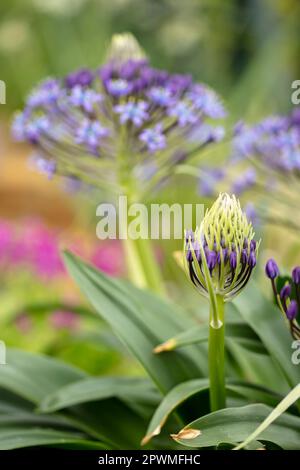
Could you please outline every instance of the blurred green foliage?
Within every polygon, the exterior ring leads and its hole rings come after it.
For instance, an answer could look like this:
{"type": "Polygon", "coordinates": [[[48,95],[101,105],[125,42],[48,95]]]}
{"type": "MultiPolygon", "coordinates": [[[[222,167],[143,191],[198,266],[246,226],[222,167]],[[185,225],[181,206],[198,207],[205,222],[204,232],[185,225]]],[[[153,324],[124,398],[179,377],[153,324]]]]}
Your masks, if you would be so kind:
{"type": "Polygon", "coordinates": [[[300,76],[299,52],[300,36],[299,30],[300,4],[297,0],[197,0],[94,0],[0,0],[0,78],[7,83],[7,111],[20,107],[24,96],[37,81],[48,75],[62,75],[82,65],[96,67],[104,60],[105,48],[112,34],[116,32],[130,31],[135,35],[149,55],[153,65],[173,71],[192,73],[195,78],[209,83],[227,98],[235,115],[247,112],[254,116],[262,112],[285,109],[290,105],[290,83],[300,76]]]}

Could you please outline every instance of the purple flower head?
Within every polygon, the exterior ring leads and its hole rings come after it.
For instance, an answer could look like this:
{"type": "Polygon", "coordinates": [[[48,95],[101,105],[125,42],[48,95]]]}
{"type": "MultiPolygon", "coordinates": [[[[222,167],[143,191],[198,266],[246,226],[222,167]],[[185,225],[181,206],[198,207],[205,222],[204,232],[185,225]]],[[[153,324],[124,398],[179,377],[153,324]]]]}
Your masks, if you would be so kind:
{"type": "Polygon", "coordinates": [[[300,267],[298,266],[294,268],[292,272],[292,278],[296,286],[300,285],[300,267]]]}
{"type": "Polygon", "coordinates": [[[159,87],[151,87],[147,94],[149,98],[154,104],[162,107],[166,107],[171,105],[174,101],[174,99],[170,89],[161,86],[159,87]]]}
{"type": "Polygon", "coordinates": [[[177,119],[179,127],[184,127],[190,124],[195,124],[198,118],[196,113],[193,111],[192,107],[183,101],[178,101],[175,105],[171,107],[168,111],[169,116],[170,116],[177,119]]]}
{"type": "Polygon", "coordinates": [[[25,114],[26,113],[17,113],[14,118],[11,129],[12,137],[17,141],[23,141],[27,139],[26,128],[27,118],[25,114]]]}
{"type": "Polygon", "coordinates": [[[74,72],[70,74],[66,77],[65,81],[67,88],[72,88],[77,85],[84,86],[90,86],[94,79],[94,73],[92,72],[88,69],[81,69],[81,70],[74,72]]]}
{"type": "Polygon", "coordinates": [[[144,101],[139,101],[136,103],[132,102],[128,102],[125,104],[121,104],[114,107],[114,111],[120,115],[120,120],[121,124],[126,124],[128,121],[133,123],[136,127],[140,127],[148,118],[149,116],[147,112],[148,104],[144,101]]]}
{"type": "Polygon", "coordinates": [[[286,315],[288,319],[288,320],[292,321],[297,317],[298,311],[298,305],[296,301],[295,300],[291,300],[290,304],[287,307],[286,311],[286,315]]]}
{"type": "Polygon", "coordinates": [[[215,92],[201,85],[197,85],[189,92],[188,97],[192,103],[197,109],[201,111],[207,116],[214,119],[221,119],[226,116],[226,112],[224,107],[215,92]]]}
{"type": "Polygon", "coordinates": [[[150,168],[153,155],[163,151],[163,158],[155,158],[156,169],[164,162],[164,171],[159,178],[146,178],[140,170],[140,180],[147,183],[145,190],[148,194],[168,181],[174,167],[184,160],[176,159],[179,154],[185,160],[193,153],[222,139],[224,134],[223,128],[214,122],[223,116],[222,105],[216,94],[205,85],[196,85],[189,75],[171,74],[166,71],[153,68],[137,49],[134,40],[129,48],[124,46],[124,40],[117,38],[106,63],[95,71],[84,68],[69,74],[62,79],[47,79],[34,90],[28,97],[24,112],[16,117],[12,127],[13,135],[17,140],[31,142],[46,160],[59,160],[58,174],[65,176],[72,176],[71,167],[76,164],[76,173],[81,181],[88,184],[93,178],[95,186],[119,184],[118,164],[121,146],[126,142],[126,153],[130,159],[125,170],[137,176],[138,170],[150,168]],[[100,163],[86,158],[84,165],[80,160],[87,156],[108,160],[100,169],[100,163]]]}
{"type": "Polygon", "coordinates": [[[33,144],[38,144],[42,136],[50,131],[51,125],[49,119],[45,116],[40,116],[31,121],[27,122],[25,126],[25,134],[27,139],[33,144]]]}
{"type": "Polygon", "coordinates": [[[100,144],[101,140],[109,135],[109,129],[104,127],[97,121],[92,120],[85,118],[77,131],[76,138],[76,143],[85,145],[91,149],[95,151],[100,144]]]}
{"type": "Polygon", "coordinates": [[[154,128],[147,128],[143,130],[139,137],[141,141],[145,143],[149,151],[152,153],[156,152],[156,151],[164,149],[166,146],[166,138],[162,130],[162,126],[161,124],[157,124],[154,128]]]}
{"type": "Polygon", "coordinates": [[[92,113],[96,104],[99,104],[102,100],[102,96],[94,91],[95,90],[90,90],[85,88],[80,85],[77,85],[72,88],[70,98],[70,103],[76,107],[82,107],[87,113],[92,113]]]}
{"type": "Polygon", "coordinates": [[[28,97],[27,104],[28,108],[34,108],[45,107],[50,106],[56,104],[57,101],[61,94],[61,89],[59,81],[54,79],[47,79],[40,84],[28,97]]]}
{"type": "Polygon", "coordinates": [[[110,79],[105,83],[107,92],[111,95],[115,97],[119,97],[128,95],[132,90],[132,84],[127,81],[128,80],[122,79],[110,79]]]}
{"type": "Polygon", "coordinates": [[[267,277],[272,280],[276,278],[279,274],[279,269],[274,259],[269,259],[266,264],[265,268],[265,272],[267,277]]]}

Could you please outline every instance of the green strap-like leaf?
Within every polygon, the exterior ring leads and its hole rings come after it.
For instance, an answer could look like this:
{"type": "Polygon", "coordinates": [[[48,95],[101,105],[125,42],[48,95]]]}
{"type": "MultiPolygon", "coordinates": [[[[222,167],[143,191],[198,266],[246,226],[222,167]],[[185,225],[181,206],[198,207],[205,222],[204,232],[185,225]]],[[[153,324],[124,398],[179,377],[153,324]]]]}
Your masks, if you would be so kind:
{"type": "Polygon", "coordinates": [[[0,380],[0,386],[34,403],[38,403],[44,396],[53,392],[58,388],[87,376],[84,372],[72,366],[66,364],[58,360],[41,355],[29,353],[24,351],[20,351],[12,349],[7,349],[7,364],[1,367],[0,380]]]}
{"type": "Polygon", "coordinates": [[[126,402],[135,401],[143,403],[152,402],[154,405],[159,401],[160,395],[149,380],[142,378],[120,377],[90,377],[70,384],[57,390],[43,399],[39,407],[39,411],[48,413],[79,404],[97,400],[103,400],[109,398],[116,397],[126,402]]]}
{"type": "Polygon", "coordinates": [[[290,387],[296,386],[300,381],[300,366],[292,363],[291,356],[293,351],[291,347],[292,341],[289,331],[277,307],[262,294],[259,287],[253,281],[243,293],[234,300],[234,304],[242,317],[256,333],[259,337],[272,357],[280,367],[290,387]]]}
{"type": "Polygon", "coordinates": [[[248,438],[234,449],[237,450],[244,448],[254,440],[255,440],[276,420],[293,404],[300,398],[300,384],[298,384],[276,407],[251,435],[247,437],[248,438]]]}
{"type": "MultiPolygon", "coordinates": [[[[272,408],[261,404],[255,404],[242,407],[234,408],[229,408],[217,411],[196,420],[184,428],[177,434],[172,436],[175,441],[185,446],[194,448],[211,447],[215,447],[223,442],[238,443],[245,440],[262,421],[272,412],[272,408]]],[[[259,435],[259,441],[269,441],[287,450],[296,450],[300,449],[300,418],[286,413],[281,416],[259,435]]]]}
{"type": "MultiPolygon", "coordinates": [[[[65,255],[66,264],[72,276],[93,305],[96,310],[110,325],[118,336],[122,339],[133,354],[140,361],[161,391],[166,392],[178,383],[200,376],[204,373],[199,367],[201,360],[201,349],[197,349],[200,355],[196,355],[196,350],[192,349],[175,354],[169,353],[159,357],[153,353],[153,349],[158,343],[163,341],[173,334],[179,333],[180,329],[175,320],[170,318],[177,315],[177,309],[172,310],[171,306],[166,307],[166,303],[160,300],[151,294],[140,291],[139,295],[132,295],[133,289],[128,287],[125,283],[109,278],[69,253],[65,255]]],[[[205,362],[205,357],[202,353],[203,363],[205,362]]]]}
{"type": "MultiPolygon", "coordinates": [[[[174,387],[163,399],[154,414],[148,427],[146,435],[141,443],[146,444],[154,437],[160,434],[162,428],[171,414],[179,406],[194,395],[202,393],[209,390],[209,383],[208,379],[197,379],[191,381],[185,382],[174,387]]],[[[244,397],[248,402],[263,401],[268,404],[272,405],[277,404],[280,399],[280,396],[275,394],[271,391],[261,386],[249,384],[245,382],[233,381],[226,384],[227,392],[229,397],[244,397]]]]}
{"type": "Polygon", "coordinates": [[[76,433],[57,431],[58,430],[45,429],[36,427],[32,429],[20,426],[18,427],[5,427],[5,429],[0,429],[0,450],[10,450],[20,448],[37,446],[50,445],[63,446],[67,445],[83,449],[109,449],[106,445],[101,444],[100,442],[85,440],[83,435],[76,433]]]}

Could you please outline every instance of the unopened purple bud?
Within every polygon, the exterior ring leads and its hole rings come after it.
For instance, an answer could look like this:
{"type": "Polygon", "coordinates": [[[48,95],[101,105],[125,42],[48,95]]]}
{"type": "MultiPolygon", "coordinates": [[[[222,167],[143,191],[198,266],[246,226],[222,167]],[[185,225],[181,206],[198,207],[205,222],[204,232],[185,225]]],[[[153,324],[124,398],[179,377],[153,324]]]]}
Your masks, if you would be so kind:
{"type": "Polygon", "coordinates": [[[231,252],[229,257],[230,265],[232,269],[236,269],[237,263],[237,256],[235,252],[231,252]]]}
{"type": "Polygon", "coordinates": [[[199,262],[201,258],[201,254],[200,247],[198,240],[195,240],[194,244],[193,245],[195,256],[196,257],[199,262]]]}
{"type": "Polygon", "coordinates": [[[193,260],[193,258],[192,253],[190,248],[187,249],[186,258],[188,262],[192,262],[193,260]]]}
{"type": "Polygon", "coordinates": [[[185,236],[187,244],[188,243],[190,239],[192,243],[193,241],[194,243],[194,234],[193,230],[190,229],[186,230],[186,232],[185,236]]]}
{"type": "Polygon", "coordinates": [[[269,259],[266,264],[265,268],[265,272],[268,278],[271,279],[275,279],[279,274],[279,269],[274,259],[269,259]]]}
{"type": "Polygon", "coordinates": [[[212,271],[216,265],[217,261],[217,256],[215,252],[208,249],[206,251],[206,255],[207,263],[209,270],[212,271]]]}
{"type": "Polygon", "coordinates": [[[254,251],[251,251],[249,255],[248,264],[251,268],[254,268],[256,265],[256,256],[254,251]]]}
{"type": "Polygon", "coordinates": [[[292,300],[286,310],[286,315],[288,319],[289,320],[291,321],[295,319],[298,313],[298,305],[296,301],[294,300],[292,300]]]}
{"type": "Polygon", "coordinates": [[[248,248],[248,240],[249,239],[245,238],[243,244],[243,248],[246,249],[248,248]]]}
{"type": "Polygon", "coordinates": [[[291,293],[291,288],[290,284],[286,284],[281,290],[280,293],[280,297],[281,299],[285,299],[289,297],[290,297],[291,293]]]}
{"type": "Polygon", "coordinates": [[[242,264],[245,264],[243,265],[247,264],[248,260],[248,257],[247,250],[244,248],[241,253],[241,258],[242,264]]]}
{"type": "Polygon", "coordinates": [[[298,285],[300,284],[300,267],[298,266],[294,268],[292,272],[292,278],[295,284],[298,285]]]}
{"type": "Polygon", "coordinates": [[[256,242],[253,238],[253,240],[251,240],[250,245],[250,249],[251,251],[255,251],[256,247],[256,242]]]}

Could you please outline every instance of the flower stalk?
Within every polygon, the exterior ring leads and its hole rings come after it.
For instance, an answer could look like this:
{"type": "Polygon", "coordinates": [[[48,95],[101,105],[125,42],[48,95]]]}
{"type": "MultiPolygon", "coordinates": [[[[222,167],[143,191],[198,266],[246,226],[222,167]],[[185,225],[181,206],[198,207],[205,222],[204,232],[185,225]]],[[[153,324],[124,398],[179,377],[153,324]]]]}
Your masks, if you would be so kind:
{"type": "Polygon", "coordinates": [[[258,245],[255,240],[252,224],[248,222],[246,215],[242,210],[239,202],[234,195],[220,194],[218,198],[213,205],[207,212],[199,228],[194,232],[190,230],[186,231],[185,248],[185,264],[186,270],[192,282],[199,292],[208,299],[210,307],[209,324],[209,342],[208,346],[210,389],[210,403],[212,412],[224,408],[226,404],[224,364],[224,346],[225,324],[224,307],[226,302],[231,300],[240,293],[247,283],[256,264],[258,245]]]}
{"type": "Polygon", "coordinates": [[[209,339],[208,347],[209,369],[210,393],[210,403],[211,411],[216,411],[220,409],[225,408],[226,404],[225,377],[224,367],[225,363],[224,353],[225,353],[224,345],[225,339],[224,310],[224,302],[223,297],[218,295],[217,298],[217,308],[219,324],[217,327],[214,325],[212,312],[210,312],[209,339]]]}

